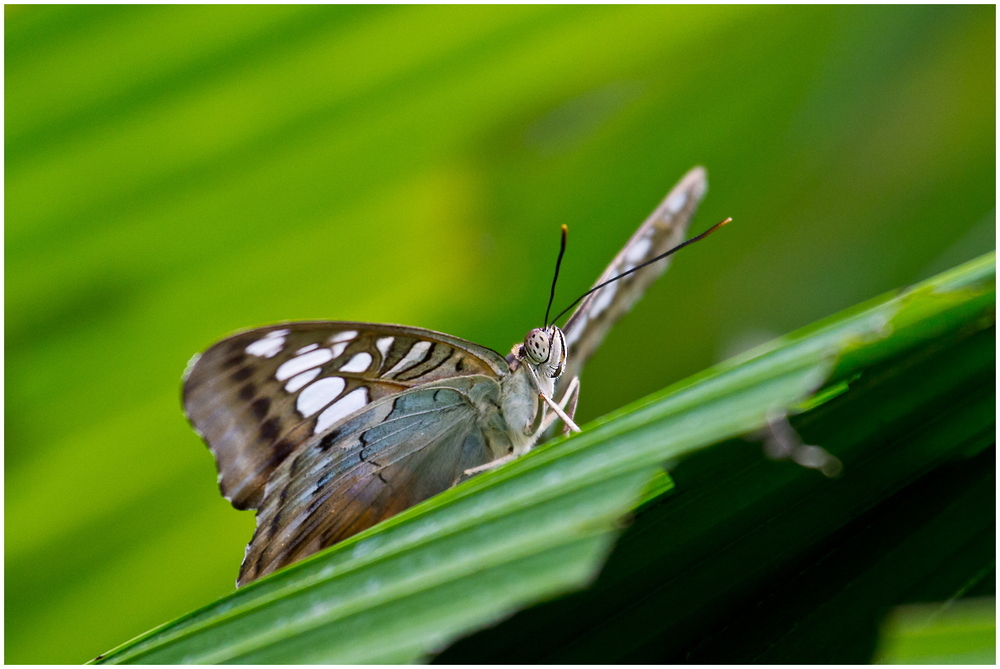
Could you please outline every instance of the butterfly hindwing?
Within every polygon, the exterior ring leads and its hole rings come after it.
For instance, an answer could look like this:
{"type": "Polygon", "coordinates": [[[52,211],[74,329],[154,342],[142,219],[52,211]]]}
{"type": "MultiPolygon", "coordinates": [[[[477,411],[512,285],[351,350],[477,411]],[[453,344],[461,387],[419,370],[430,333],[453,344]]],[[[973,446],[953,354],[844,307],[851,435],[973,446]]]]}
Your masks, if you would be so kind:
{"type": "Polygon", "coordinates": [[[461,339],[421,328],[367,323],[318,321],[287,323],[242,332],[218,342],[190,365],[184,380],[183,399],[186,415],[216,457],[221,493],[238,509],[258,508],[268,477],[300,445],[371,403],[421,385],[448,378],[475,375],[499,378],[507,368],[500,354],[461,339]]]}
{"type": "MultiPolygon", "coordinates": [[[[586,297],[577,308],[563,328],[567,346],[567,365],[558,385],[556,395],[560,395],[572,379],[579,374],[585,362],[600,344],[609,329],[643,294],[650,284],[668,268],[670,259],[666,258],[606,286],[586,297]]],[[[663,253],[683,241],[689,223],[707,189],[707,178],[704,168],[695,167],[684,176],[634,234],[593,285],[598,285],[663,253]]]]}
{"type": "Polygon", "coordinates": [[[497,406],[501,386],[487,376],[471,376],[433,383],[372,402],[362,411],[323,434],[314,437],[280,464],[269,480],[257,515],[257,527],[242,566],[238,583],[243,584],[318,551],[375,524],[450,487],[464,470],[490,462],[506,451],[503,432],[489,429],[490,416],[484,414],[483,406],[497,406]]]}

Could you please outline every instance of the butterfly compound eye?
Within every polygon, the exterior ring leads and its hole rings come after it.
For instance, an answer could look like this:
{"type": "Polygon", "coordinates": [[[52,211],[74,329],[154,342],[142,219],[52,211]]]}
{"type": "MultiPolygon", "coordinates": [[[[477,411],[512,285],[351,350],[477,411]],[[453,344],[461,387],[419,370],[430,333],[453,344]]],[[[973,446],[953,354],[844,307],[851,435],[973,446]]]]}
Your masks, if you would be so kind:
{"type": "Polygon", "coordinates": [[[523,349],[529,360],[535,364],[541,364],[547,361],[550,353],[549,338],[543,329],[534,329],[526,336],[523,349]]]}

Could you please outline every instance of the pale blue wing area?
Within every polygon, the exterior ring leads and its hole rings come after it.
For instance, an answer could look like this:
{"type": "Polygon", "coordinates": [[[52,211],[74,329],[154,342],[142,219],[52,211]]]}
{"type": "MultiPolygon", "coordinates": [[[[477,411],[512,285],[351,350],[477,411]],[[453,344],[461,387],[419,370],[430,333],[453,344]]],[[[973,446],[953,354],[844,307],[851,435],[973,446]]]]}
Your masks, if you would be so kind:
{"type": "Polygon", "coordinates": [[[375,524],[450,487],[465,470],[491,461],[510,448],[499,411],[499,385],[487,376],[464,377],[414,389],[375,402],[307,443],[278,467],[269,480],[257,515],[257,528],[241,568],[240,585],[314,553],[375,524]]]}

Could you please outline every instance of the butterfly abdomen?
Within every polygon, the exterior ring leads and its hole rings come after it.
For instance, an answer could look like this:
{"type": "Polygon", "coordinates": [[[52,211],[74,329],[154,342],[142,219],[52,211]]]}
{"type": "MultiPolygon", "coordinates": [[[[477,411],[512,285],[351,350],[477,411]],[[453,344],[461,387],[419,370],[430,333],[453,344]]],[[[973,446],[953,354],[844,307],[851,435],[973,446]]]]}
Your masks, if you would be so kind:
{"type": "Polygon", "coordinates": [[[507,450],[496,455],[500,457],[511,454],[519,456],[530,450],[536,440],[537,423],[541,415],[537,391],[525,365],[523,364],[516,367],[501,383],[501,394],[500,399],[503,422],[503,427],[493,432],[494,440],[498,445],[505,444],[507,450]]]}

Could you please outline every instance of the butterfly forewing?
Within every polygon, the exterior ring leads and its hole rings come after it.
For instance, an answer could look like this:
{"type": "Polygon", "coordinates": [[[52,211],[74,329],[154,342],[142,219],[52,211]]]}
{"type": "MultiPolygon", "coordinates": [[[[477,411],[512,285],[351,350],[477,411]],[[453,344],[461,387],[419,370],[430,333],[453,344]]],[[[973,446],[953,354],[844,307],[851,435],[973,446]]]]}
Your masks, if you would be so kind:
{"type": "MultiPolygon", "coordinates": [[[[581,302],[563,328],[567,344],[567,365],[557,388],[557,396],[580,371],[586,361],[600,344],[610,327],[631,308],[654,280],[667,269],[671,258],[666,258],[593,292],[581,302]]],[[[707,189],[707,178],[704,168],[695,167],[684,176],[634,234],[593,285],[596,286],[661,254],[682,242],[691,219],[707,189]]]]}
{"type": "Polygon", "coordinates": [[[351,414],[380,399],[441,379],[473,375],[499,378],[507,368],[501,356],[491,350],[445,334],[413,327],[349,322],[298,322],[260,328],[236,334],[214,345],[190,366],[183,388],[185,410],[196,431],[205,439],[216,459],[222,493],[237,509],[258,508],[268,477],[293,451],[313,436],[325,432],[351,414]]]}

